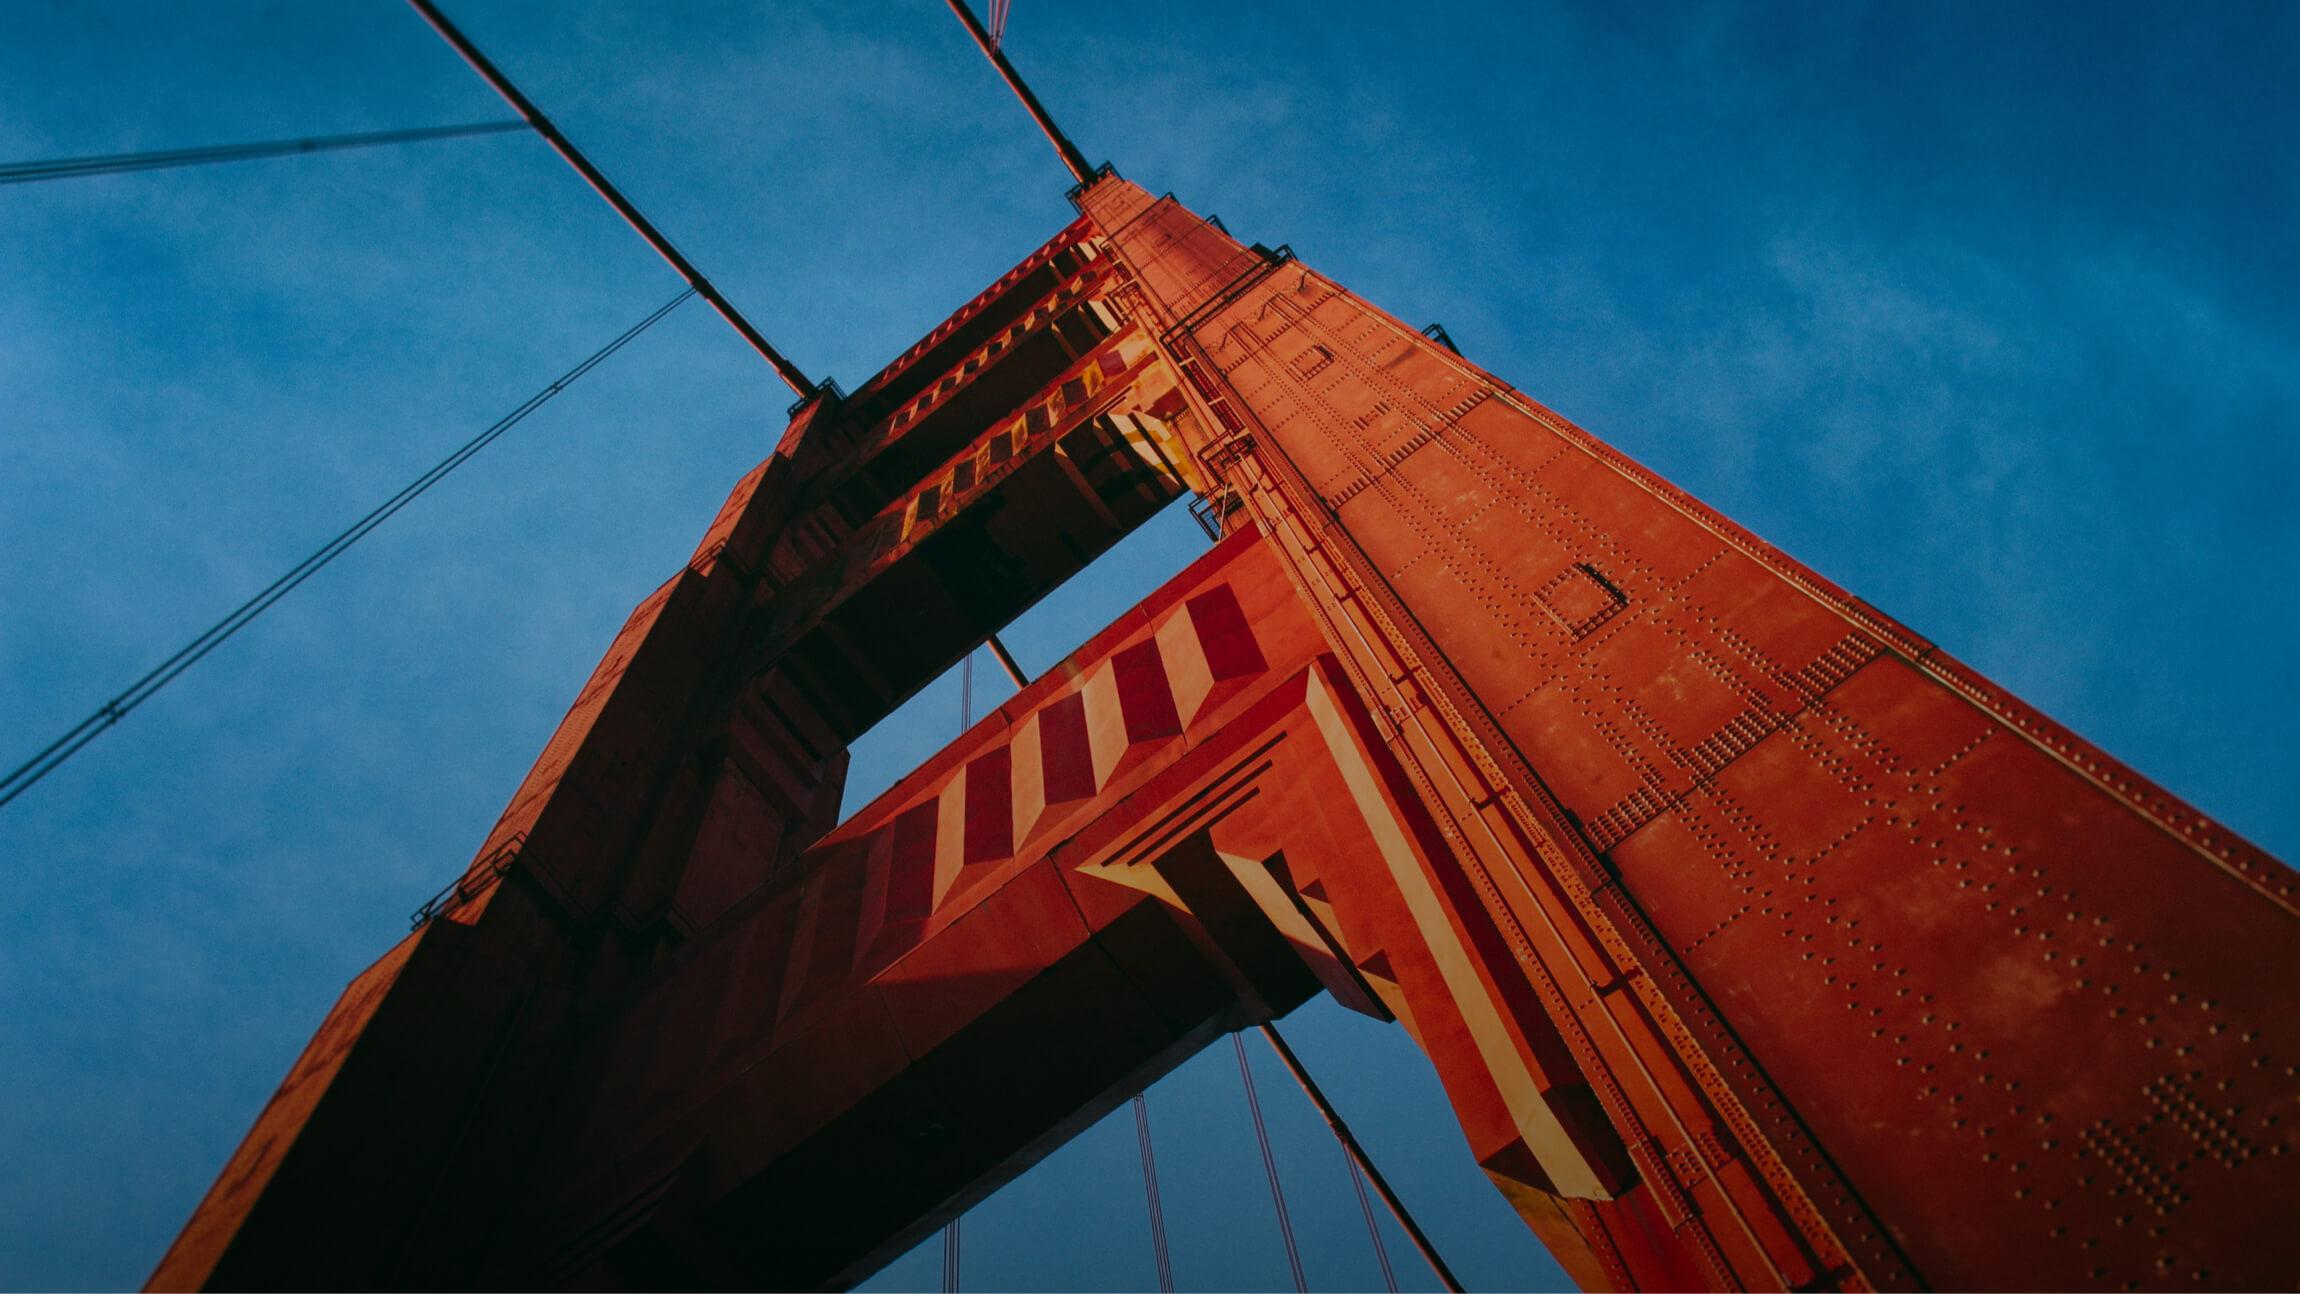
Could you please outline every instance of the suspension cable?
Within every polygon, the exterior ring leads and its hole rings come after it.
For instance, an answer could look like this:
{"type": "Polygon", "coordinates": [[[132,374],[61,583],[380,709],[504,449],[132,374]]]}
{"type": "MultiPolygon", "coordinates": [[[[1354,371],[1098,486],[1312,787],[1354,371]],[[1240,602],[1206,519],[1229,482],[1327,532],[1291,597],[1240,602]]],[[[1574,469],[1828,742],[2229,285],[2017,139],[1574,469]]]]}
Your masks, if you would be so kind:
{"type": "Polygon", "coordinates": [[[1270,1141],[1259,1103],[1249,1060],[1241,1037],[1233,1032],[1232,1038],[1248,1105],[1266,1172],[1280,1230],[1297,1294],[1307,1294],[1307,1285],[1270,1141]]]}
{"type": "MultiPolygon", "coordinates": [[[[1354,1170],[1362,1171],[1446,1290],[1453,1294],[1463,1294],[1463,1288],[1388,1182],[1376,1168],[1352,1132],[1273,1024],[1263,1023],[1260,1031],[1325,1120],[1348,1156],[1354,1170]]],[[[1382,1256],[1385,1275],[1389,1269],[1377,1234],[1376,1241],[1377,1254],[1382,1256]]]]}
{"type": "MultiPolygon", "coordinates": [[[[962,1214],[952,1217],[943,1230],[943,1256],[942,1289],[945,1294],[958,1294],[960,1285],[962,1238],[961,1233],[962,1214]]],[[[959,732],[961,736],[971,727],[973,711],[972,689],[974,651],[970,648],[962,659],[960,685],[960,711],[959,732]]]]}
{"type": "Polygon", "coordinates": [[[528,129],[524,121],[492,122],[324,136],[220,146],[114,154],[0,164],[0,185],[5,185],[257,159],[299,154],[494,134],[528,129]]]}
{"type": "Polygon", "coordinates": [[[1132,1101],[1136,1123],[1149,1226],[1160,1294],[1174,1294],[1174,1281],[1145,1096],[1137,1092],[1132,1101]]]}
{"type": "Polygon", "coordinates": [[[805,401],[821,393],[816,383],[767,341],[753,325],[523,93],[429,0],[408,0],[414,10],[620,215],[776,372],[805,401]]]}
{"type": "MultiPolygon", "coordinates": [[[[1342,1151],[1387,1291],[1397,1294],[1397,1280],[1366,1191],[1369,1181],[1449,1294],[1463,1294],[1463,1288],[1417,1223],[1273,1023],[1264,1022],[1259,1029],[1335,1135],[1342,1151]]],[[[1174,1294],[1173,1276],[1145,1097],[1138,1092],[1133,1099],[1149,1224],[1161,1294],[1174,1294]]],[[[1297,1290],[1306,1290],[1306,1283],[1243,1042],[1233,1035],[1245,1088],[1297,1290]]],[[[984,641],[1017,690],[1028,686],[1029,678],[995,632],[984,641]]],[[[970,648],[962,664],[962,731],[971,724],[972,666],[973,652],[970,648]]],[[[955,1291],[955,1241],[945,1235],[945,1290],[955,1291]]]]}
{"type": "MultiPolygon", "coordinates": [[[[1462,1286],[1386,1179],[1272,1022],[1263,1022],[1258,1028],[1327,1124],[1346,1154],[1361,1205],[1365,1205],[1364,1182],[1369,1182],[1449,1294],[1465,1294],[1462,1286]]],[[[1391,1292],[1396,1290],[1394,1277],[1380,1234],[1368,1209],[1368,1225],[1377,1256],[1391,1292]]],[[[1265,1163],[1269,1166],[1274,1191],[1277,1177],[1265,1143],[1265,1163]]],[[[1253,1097],[1250,1070],[1247,1075],[1250,1102],[1253,1097]]],[[[1244,1057],[1242,1042],[1239,1053],[1243,1067],[1244,1057]]]]}
{"type": "Polygon", "coordinates": [[[949,5],[983,53],[988,58],[1055,148],[1066,167],[1080,185],[1087,184],[1093,179],[1093,171],[1078,148],[1062,131],[1001,50],[997,42],[975,17],[965,0],[949,0],[949,5]]]}
{"type": "Polygon", "coordinates": [[[287,571],[0,780],[0,807],[8,804],[130,713],[377,527],[588,372],[696,294],[689,288],[658,308],[511,411],[287,571]]]}
{"type": "MultiPolygon", "coordinates": [[[[1463,1294],[1460,1285],[1405,1207],[1275,1027],[1265,1021],[1259,1029],[1330,1127],[1344,1152],[1345,1160],[1387,1290],[1397,1294],[1396,1278],[1366,1192],[1368,1179],[1450,1294],[1463,1294]]],[[[1172,1269],[1144,1095],[1133,1098],[1153,1247],[1162,1294],[1173,1294],[1172,1269]]],[[[1276,1207],[1298,1287],[1304,1283],[1287,1210],[1242,1042],[1233,1036],[1276,1207]]],[[[985,640],[993,656],[1018,690],[1029,686],[1029,678],[995,632],[985,640]]],[[[971,649],[962,678],[962,707],[971,699],[971,649]]]]}
{"type": "Polygon", "coordinates": [[[1367,1191],[1364,1178],[1355,1161],[1345,1149],[1344,1159],[1379,1267],[1382,1273],[1387,1294],[1398,1294],[1399,1288],[1367,1191]]]}

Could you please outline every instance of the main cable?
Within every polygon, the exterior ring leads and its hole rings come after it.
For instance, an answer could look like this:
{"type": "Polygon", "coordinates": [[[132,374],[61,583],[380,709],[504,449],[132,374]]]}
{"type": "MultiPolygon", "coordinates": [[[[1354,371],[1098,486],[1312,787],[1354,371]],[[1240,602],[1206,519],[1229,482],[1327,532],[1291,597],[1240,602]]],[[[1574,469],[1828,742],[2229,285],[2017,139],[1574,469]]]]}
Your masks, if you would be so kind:
{"type": "Polygon", "coordinates": [[[511,106],[562,159],[566,162],[747,342],[804,401],[815,399],[824,392],[814,381],[769,343],[758,330],[564,134],[431,0],[409,0],[410,5],[490,87],[511,106]]]}
{"type": "Polygon", "coordinates": [[[696,294],[690,286],[545,387],[309,555],[21,765],[0,778],[0,806],[7,805],[223,643],[327,564],[513,427],[696,294]]]}
{"type": "Polygon", "coordinates": [[[16,184],[274,157],[529,130],[525,121],[500,121],[459,125],[337,135],[196,148],[115,154],[0,164],[0,185],[16,184]]]}
{"type": "Polygon", "coordinates": [[[1387,1294],[1399,1294],[1399,1286],[1374,1214],[1364,1178],[1355,1160],[1344,1148],[1344,1161],[1359,1204],[1377,1262],[1382,1273],[1387,1294]]]}
{"type": "MultiPolygon", "coordinates": [[[[1365,1205],[1364,1184],[1372,1186],[1449,1294],[1462,1294],[1463,1287],[1396,1192],[1373,1163],[1344,1120],[1273,1023],[1264,1022],[1260,1027],[1263,1036],[1329,1127],[1345,1152],[1358,1188],[1361,1207],[1365,1205]]],[[[1394,1291],[1394,1275],[1369,1210],[1367,1220],[1385,1277],[1394,1291]]]]}
{"type": "Polygon", "coordinates": [[[1080,185],[1091,184],[1095,173],[1074,143],[1066,136],[999,47],[999,40],[983,27],[964,0],[948,0],[949,6],[1057,151],[1066,168],[1080,185]]]}

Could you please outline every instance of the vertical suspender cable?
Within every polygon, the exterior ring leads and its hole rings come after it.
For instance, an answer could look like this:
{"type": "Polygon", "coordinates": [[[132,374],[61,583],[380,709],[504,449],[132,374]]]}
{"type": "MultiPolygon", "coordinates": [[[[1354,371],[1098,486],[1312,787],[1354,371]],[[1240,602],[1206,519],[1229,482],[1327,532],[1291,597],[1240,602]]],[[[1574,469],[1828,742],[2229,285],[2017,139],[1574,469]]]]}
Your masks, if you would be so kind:
{"type": "MultiPolygon", "coordinates": [[[[1361,1204],[1365,1205],[1364,1184],[1369,1182],[1449,1294],[1464,1294],[1464,1289],[1384,1176],[1378,1170],[1327,1097],[1273,1024],[1265,1022],[1258,1028],[1334,1134],[1348,1159],[1361,1204]]],[[[1391,1291],[1397,1288],[1385,1248],[1368,1209],[1368,1222],[1377,1256],[1391,1291]]],[[[1273,1189],[1276,1184],[1274,1165],[1271,1169],[1273,1189]]],[[[1249,1100],[1252,1096],[1250,1072],[1248,1076],[1249,1100]]],[[[1240,1043],[1241,1065],[1244,1049],[1240,1043]]],[[[1265,1163],[1269,1162],[1265,1144],[1265,1163]]]]}
{"type": "Polygon", "coordinates": [[[1259,1145],[1293,1281],[1297,1294],[1307,1294],[1307,1284],[1266,1127],[1259,1104],[1248,1056],[1239,1035],[1231,1034],[1243,1082],[1246,1098],[1259,1145]]]}
{"type": "MultiPolygon", "coordinates": [[[[962,1240],[961,1230],[962,1216],[953,1216],[944,1229],[942,1288],[945,1294],[958,1294],[960,1283],[962,1240]]],[[[972,726],[972,664],[974,652],[970,649],[962,660],[959,731],[962,735],[972,726]]]]}
{"type": "MultiPolygon", "coordinates": [[[[1463,1294],[1461,1286],[1359,1144],[1273,1024],[1262,1024],[1262,1033],[1335,1134],[1342,1150],[1387,1290],[1396,1294],[1398,1285],[1366,1191],[1368,1178],[1448,1292],[1463,1294]]],[[[1161,1294],[1172,1294],[1175,1287],[1145,1097],[1138,1093],[1133,1100],[1150,1233],[1161,1294]]],[[[1241,1040],[1233,1035],[1248,1100],[1297,1290],[1307,1287],[1247,1057],[1241,1040]]],[[[1030,681],[1001,639],[994,633],[985,640],[993,656],[1018,690],[1030,681]]],[[[972,651],[963,660],[961,684],[962,729],[971,726],[972,651]]],[[[956,1291],[956,1243],[953,1236],[945,1234],[945,1290],[956,1291]]]]}
{"type": "Polygon", "coordinates": [[[408,0],[419,14],[604,200],[718,312],[803,400],[818,394],[817,385],[769,343],[747,319],[638,210],[478,48],[440,12],[432,0],[408,0]]]}
{"type": "Polygon", "coordinates": [[[1398,1294],[1399,1287],[1367,1192],[1364,1178],[1355,1161],[1344,1149],[1345,1162],[1368,1232],[1369,1236],[1388,1294],[1398,1294]]]}
{"type": "Polygon", "coordinates": [[[1160,1294],[1174,1294],[1174,1281],[1150,1130],[1145,1096],[1137,1092],[1133,1100],[1149,1226],[1160,1294]]]}
{"type": "Polygon", "coordinates": [[[1449,1294],[1463,1294],[1463,1288],[1385,1178],[1379,1172],[1343,1120],[1274,1025],[1264,1023],[1260,1029],[1280,1059],[1326,1121],[1356,1168],[1364,1174],[1449,1294]]]}
{"type": "MultiPolygon", "coordinates": [[[[1342,1148],[1387,1290],[1396,1294],[1396,1279],[1366,1193],[1368,1178],[1448,1292],[1462,1294],[1462,1288],[1420,1229],[1276,1029],[1266,1022],[1260,1029],[1335,1134],[1342,1148]]],[[[1133,1099],[1149,1222],[1161,1294],[1173,1294],[1173,1277],[1145,1098],[1139,1093],[1133,1099]]],[[[1242,1042],[1233,1035],[1266,1168],[1298,1289],[1305,1285],[1288,1215],[1242,1042]]],[[[1029,680],[1001,639],[994,633],[985,642],[1017,690],[1028,686],[1029,680]]],[[[962,702],[971,695],[971,651],[962,678],[962,702]]]]}

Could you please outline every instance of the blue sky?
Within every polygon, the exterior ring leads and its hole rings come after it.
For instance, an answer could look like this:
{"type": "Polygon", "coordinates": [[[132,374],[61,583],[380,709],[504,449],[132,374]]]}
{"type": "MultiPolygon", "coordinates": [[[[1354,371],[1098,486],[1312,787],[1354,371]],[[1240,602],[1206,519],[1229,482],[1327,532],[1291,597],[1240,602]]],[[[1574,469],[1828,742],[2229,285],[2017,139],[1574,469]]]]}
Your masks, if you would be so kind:
{"type": "MultiPolygon", "coordinates": [[[[2300,561],[2300,183],[2288,153],[2300,101],[2300,9],[2289,6],[1021,4],[1010,49],[1087,154],[1318,266],[1410,321],[1442,320],[1472,357],[1893,614],[2281,857],[2300,849],[2293,574],[2300,561]]],[[[0,1282],[18,1289],[140,1282],[339,989],[468,857],[629,608],[682,560],[733,480],[771,448],[789,395],[714,316],[690,304],[347,557],[0,818],[0,1282]]],[[[314,545],[679,288],[674,277],[537,142],[518,135],[0,190],[0,763],[13,764],[314,545]]],[[[1066,221],[1065,175],[939,4],[461,3],[450,11],[805,369],[858,382],[1066,221]]],[[[489,119],[501,105],[400,5],[20,3],[0,7],[0,161],[489,119]]],[[[1551,1274],[1465,1159],[1427,1076],[1393,1032],[1314,1008],[1293,1032],[1472,1285],[1541,1285],[1551,1274]]],[[[979,1209],[965,1229],[969,1286],[1142,1286],[1151,1277],[1124,1114],[979,1209]]],[[[1285,1275],[1226,1046],[1152,1092],[1176,1263],[1186,1285],[1272,1286],[1285,1275]]],[[[1334,1148],[1272,1066],[1261,1077],[1314,1285],[1364,1287],[1377,1280],[1334,1148]]],[[[1011,635],[1027,664],[1047,664],[1198,550],[1187,520],[1168,516],[1011,635]]],[[[857,794],[890,781],[957,724],[946,682],[858,755],[857,794]]],[[[938,1280],[931,1251],[888,1270],[889,1288],[938,1280]]],[[[1392,1233],[1399,1275],[1424,1278],[1392,1233]]]]}

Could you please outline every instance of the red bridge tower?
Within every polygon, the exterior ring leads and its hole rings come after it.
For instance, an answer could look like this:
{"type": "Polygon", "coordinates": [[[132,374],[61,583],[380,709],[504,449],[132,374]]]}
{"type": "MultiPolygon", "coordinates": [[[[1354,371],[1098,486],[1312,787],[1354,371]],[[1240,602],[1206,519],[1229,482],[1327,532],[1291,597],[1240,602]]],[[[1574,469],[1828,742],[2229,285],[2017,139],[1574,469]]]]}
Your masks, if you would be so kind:
{"type": "Polygon", "coordinates": [[[772,456],[739,482],[692,558],[634,612],[471,866],[343,996],[152,1278],[155,1287],[820,1287],[856,1281],[1222,1033],[1279,1016],[1318,992],[1406,1029],[1433,1062],[1483,1168],[1576,1279],[1591,1288],[2285,1287],[2299,1277],[2295,874],[1563,418],[1289,256],[1253,245],[1103,169],[1075,191],[1080,217],[853,393],[804,402],[772,456]],[[1196,492],[1224,535],[1216,548],[853,818],[836,822],[848,742],[1181,492],[1196,492]]]}

